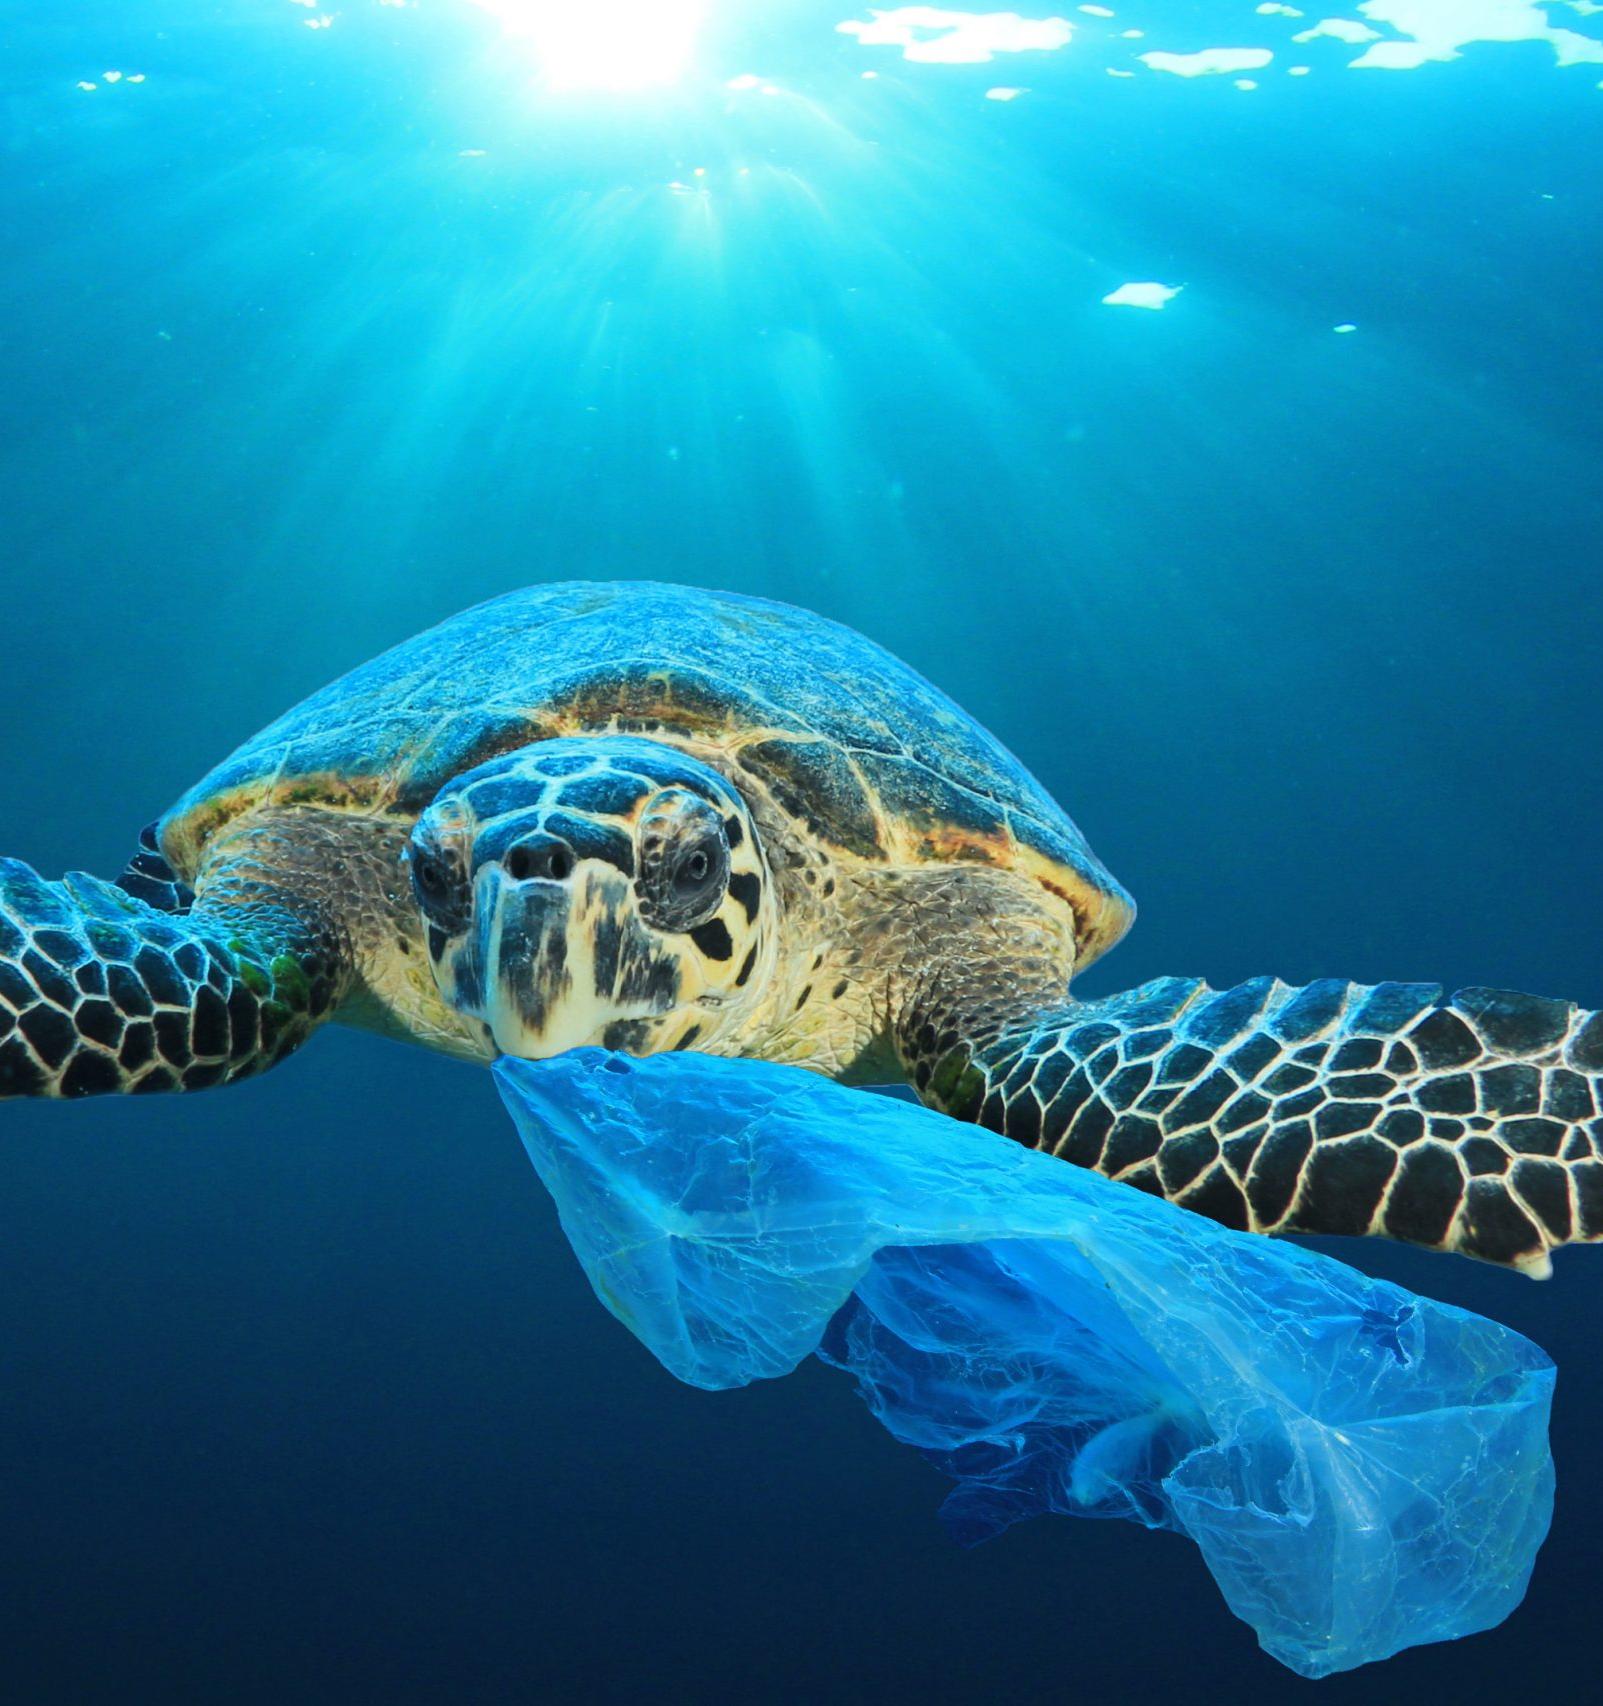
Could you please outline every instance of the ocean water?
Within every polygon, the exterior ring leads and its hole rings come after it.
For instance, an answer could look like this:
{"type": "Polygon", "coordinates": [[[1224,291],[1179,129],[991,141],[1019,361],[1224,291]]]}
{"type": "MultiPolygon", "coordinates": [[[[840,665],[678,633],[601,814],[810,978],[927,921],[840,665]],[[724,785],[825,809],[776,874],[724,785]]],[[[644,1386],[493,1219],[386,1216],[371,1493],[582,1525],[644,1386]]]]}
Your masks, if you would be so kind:
{"type": "MultiPolygon", "coordinates": [[[[0,0],[0,844],[45,870],[117,871],[143,825],[238,740],[342,670],[465,604],[534,580],[648,576],[788,598],[864,628],[949,690],[1037,771],[1143,906],[1136,933],[1083,981],[1099,994],[1166,972],[1491,983],[1603,1005],[1603,480],[1603,14],[1585,0],[1373,0],[1333,15],[1233,0],[1133,0],[1012,17],[779,0],[315,0],[0,0]]],[[[594,1302],[484,1073],[354,1033],[326,1031],[282,1071],[217,1096],[6,1107],[0,1123],[0,1692],[15,1702],[986,1701],[1489,1701],[1596,1686],[1603,1253],[1561,1253],[1550,1284],[1382,1244],[1329,1246],[1369,1270],[1516,1325],[1557,1359],[1558,1515],[1524,1607],[1498,1631],[1314,1685],[1282,1672],[1223,1609],[1193,1547],[1119,1524],[1035,1522],[966,1553],[933,1520],[942,1478],[887,1439],[826,1369],[723,1396],[678,1387],[594,1302]]]]}

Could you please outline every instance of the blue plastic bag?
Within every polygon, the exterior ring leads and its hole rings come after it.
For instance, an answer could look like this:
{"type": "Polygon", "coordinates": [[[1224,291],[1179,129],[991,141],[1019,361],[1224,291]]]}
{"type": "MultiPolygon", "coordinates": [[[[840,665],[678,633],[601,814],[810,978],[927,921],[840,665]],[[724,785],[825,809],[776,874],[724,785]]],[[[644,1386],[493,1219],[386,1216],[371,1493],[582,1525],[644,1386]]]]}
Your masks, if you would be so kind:
{"type": "Polygon", "coordinates": [[[1285,1665],[1313,1677],[1495,1625],[1518,1605],[1551,1516],[1553,1478],[1546,1433],[1554,1371],[1541,1350],[1504,1326],[1414,1295],[1295,1245],[1239,1233],[976,1128],[898,1100],[846,1089],[798,1069],[679,1053],[642,1060],[585,1049],[545,1063],[499,1061],[496,1080],[598,1296],[678,1378],[719,1389],[786,1373],[814,1351],[852,1374],[864,1399],[890,1432],[934,1458],[958,1483],[943,1512],[958,1539],[974,1541],[1035,1512],[1122,1516],[1191,1535],[1233,1609],[1285,1665]]]}

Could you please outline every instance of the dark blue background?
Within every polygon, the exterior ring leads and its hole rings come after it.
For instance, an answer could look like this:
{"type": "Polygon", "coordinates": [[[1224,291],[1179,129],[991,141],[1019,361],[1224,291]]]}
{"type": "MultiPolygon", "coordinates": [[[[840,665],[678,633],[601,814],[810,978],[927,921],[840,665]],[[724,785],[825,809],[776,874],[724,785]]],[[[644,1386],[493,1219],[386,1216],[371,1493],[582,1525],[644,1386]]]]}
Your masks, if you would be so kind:
{"type": "MultiPolygon", "coordinates": [[[[115,871],[139,827],[238,739],[340,670],[463,604],[533,579],[646,574],[793,598],[863,627],[938,680],[1012,745],[1066,803],[1145,909],[1135,937],[1084,981],[1096,993],[1166,972],[1486,981],[1603,1004],[1600,379],[1603,194],[1596,67],[1557,71],[1545,46],[1485,46],[1410,74],[1348,73],[1337,43],[1284,51],[1285,24],[1219,4],[1120,8],[1150,39],[1121,45],[1090,20],[1062,55],[971,67],[910,66],[833,33],[844,6],[724,4],[703,48],[708,76],[663,99],[543,101],[484,16],[452,0],[393,11],[355,1],[327,32],[271,0],[104,0],[52,12],[0,0],[0,576],[0,844],[43,868],[115,871]],[[1280,47],[1259,89],[1103,72],[1138,47],[1280,47]],[[1100,306],[1127,279],[1186,284],[1161,315],[1100,306]],[[729,94],[721,79],[751,69],[784,92],[729,94]],[[74,89],[120,65],[148,82],[74,89]],[[979,98],[994,82],[1032,86],[1011,105],[979,98]]],[[[0,1677],[21,1702],[453,1702],[540,1699],[1295,1700],[1312,1689],[1258,1654],[1184,1541],[1111,1524],[1040,1523],[963,1554],[936,1527],[940,1477],[887,1438],[826,1370],[722,1397],[676,1387],[590,1297],[485,1074],[352,1034],[327,1033],[285,1071],[214,1099],[4,1108],[0,1158],[0,1677]]],[[[1317,1685],[1326,1701],[1497,1700],[1595,1685],[1603,1254],[1568,1253],[1550,1286],[1378,1244],[1343,1255],[1520,1327],[1557,1358],[1558,1517],[1525,1607],[1496,1633],[1317,1685]]]]}

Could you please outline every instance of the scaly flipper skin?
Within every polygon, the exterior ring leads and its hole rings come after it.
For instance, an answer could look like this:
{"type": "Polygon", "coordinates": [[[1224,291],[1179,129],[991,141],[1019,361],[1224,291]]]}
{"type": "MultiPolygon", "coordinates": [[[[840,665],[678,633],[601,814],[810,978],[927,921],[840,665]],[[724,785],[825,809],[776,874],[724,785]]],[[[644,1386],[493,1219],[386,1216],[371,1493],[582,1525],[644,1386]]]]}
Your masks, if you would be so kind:
{"type": "Polygon", "coordinates": [[[1264,977],[1219,993],[1192,979],[1162,979],[1109,999],[1072,1006],[968,1040],[926,1025],[908,1053],[925,1101],[1241,1229],[1272,1233],[1378,1234],[1546,1274],[1550,1248],[1603,1235],[1603,1015],[1512,992],[1468,988],[1444,1004],[1437,986],[1322,981],[1298,989],[1264,977]]]}
{"type": "Polygon", "coordinates": [[[141,832],[138,851],[116,881],[116,886],[159,911],[179,914],[186,913],[194,904],[195,894],[176,874],[160,849],[157,823],[151,823],[141,832]]]}
{"type": "Polygon", "coordinates": [[[49,883],[20,861],[0,857],[0,1097],[62,1097],[206,1088],[257,1073],[292,1052],[330,1008],[338,984],[333,956],[290,911],[265,903],[181,914],[158,909],[117,886],[78,873],[49,883]]]}

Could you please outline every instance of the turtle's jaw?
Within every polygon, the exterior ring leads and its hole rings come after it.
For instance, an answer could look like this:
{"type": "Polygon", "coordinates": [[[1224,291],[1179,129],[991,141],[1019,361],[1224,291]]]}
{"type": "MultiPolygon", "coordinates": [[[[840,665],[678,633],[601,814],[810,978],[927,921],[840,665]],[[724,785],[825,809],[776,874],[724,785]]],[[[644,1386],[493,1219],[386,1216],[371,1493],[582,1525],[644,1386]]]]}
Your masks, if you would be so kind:
{"type": "Polygon", "coordinates": [[[480,875],[475,911],[480,921],[480,962],[485,968],[482,1017],[500,1052],[538,1058],[575,1046],[577,1039],[565,1040],[563,1018],[571,1014],[573,981],[568,952],[571,899],[566,884],[547,880],[515,884],[493,869],[480,875]]]}
{"type": "Polygon", "coordinates": [[[688,995],[684,957],[640,920],[631,882],[616,869],[600,861],[585,860],[564,880],[514,880],[500,865],[481,868],[474,886],[473,921],[437,974],[450,999],[483,1022],[499,1052],[524,1058],[545,1058],[575,1047],[595,1045],[646,1050],[653,1046],[654,1021],[673,1011],[688,995]]]}

